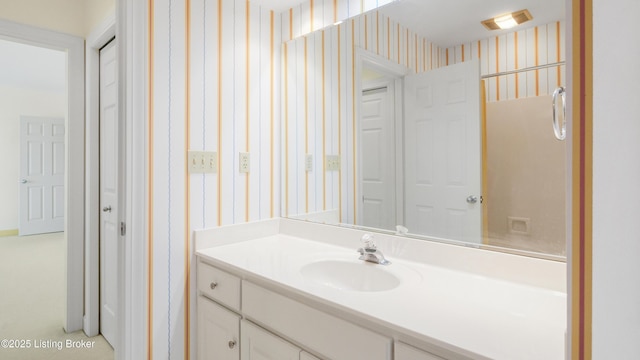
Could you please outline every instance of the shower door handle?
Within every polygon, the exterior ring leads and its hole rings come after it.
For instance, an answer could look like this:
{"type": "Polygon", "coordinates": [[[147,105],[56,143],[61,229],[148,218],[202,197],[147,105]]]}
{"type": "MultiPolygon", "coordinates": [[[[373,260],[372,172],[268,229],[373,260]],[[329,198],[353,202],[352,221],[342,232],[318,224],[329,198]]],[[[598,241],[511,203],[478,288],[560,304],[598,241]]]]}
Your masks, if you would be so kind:
{"type": "Polygon", "coordinates": [[[552,116],[552,122],[554,133],[556,139],[561,141],[566,139],[566,92],[564,87],[558,87],[554,92],[552,98],[552,107],[553,111],[552,116]],[[558,97],[560,97],[562,102],[562,110],[561,108],[563,122],[561,126],[558,121],[557,100],[558,97]]]}

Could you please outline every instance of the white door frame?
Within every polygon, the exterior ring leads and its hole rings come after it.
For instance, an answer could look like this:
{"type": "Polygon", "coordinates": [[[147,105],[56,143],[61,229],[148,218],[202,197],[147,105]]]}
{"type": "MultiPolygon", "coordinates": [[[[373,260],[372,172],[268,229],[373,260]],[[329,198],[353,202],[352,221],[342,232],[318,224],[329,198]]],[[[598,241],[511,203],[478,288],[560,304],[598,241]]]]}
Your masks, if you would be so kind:
{"type": "Polygon", "coordinates": [[[67,97],[68,107],[65,126],[65,160],[67,165],[65,175],[65,234],[67,246],[66,295],[66,304],[64,322],[64,328],[68,333],[82,329],[83,317],[83,247],[84,225],[84,85],[84,39],[75,36],[0,19],[0,36],[10,40],[32,45],[63,51],[67,53],[67,97]]]}
{"type": "Polygon", "coordinates": [[[85,314],[83,326],[84,332],[89,336],[96,336],[99,332],[99,318],[100,296],[99,275],[100,271],[99,262],[100,216],[98,211],[100,203],[99,190],[99,171],[100,167],[99,152],[99,120],[100,114],[99,103],[99,51],[105,45],[116,35],[116,19],[114,13],[103,21],[88,37],[86,41],[86,153],[85,161],[86,171],[85,235],[85,295],[84,300],[85,314]]]}
{"type": "Polygon", "coordinates": [[[147,359],[149,330],[148,313],[150,307],[148,293],[149,242],[147,223],[148,185],[147,181],[148,165],[147,159],[148,133],[149,129],[147,107],[149,101],[147,97],[148,82],[148,21],[151,2],[132,0],[116,0],[116,37],[118,41],[118,80],[119,86],[118,101],[120,128],[124,138],[124,152],[122,160],[125,168],[121,176],[124,180],[120,190],[122,196],[119,200],[119,214],[127,226],[126,233],[119,247],[119,262],[118,287],[120,307],[118,313],[119,333],[118,346],[115,350],[116,359],[147,359]]]}
{"type": "MultiPolygon", "coordinates": [[[[410,72],[410,69],[389,60],[383,57],[365,50],[356,46],[355,79],[355,87],[356,97],[355,102],[357,123],[355,128],[358,135],[361,130],[361,125],[359,120],[361,116],[362,96],[363,87],[362,72],[365,67],[373,69],[380,73],[384,74],[390,79],[394,79],[395,95],[395,112],[394,116],[396,129],[395,134],[395,160],[396,168],[395,173],[401,177],[396,179],[396,224],[403,225],[404,219],[404,208],[403,201],[404,197],[403,178],[404,174],[403,165],[403,111],[403,106],[402,93],[403,85],[402,78],[410,72]]],[[[363,223],[362,212],[359,208],[360,201],[357,201],[354,205],[356,208],[357,219],[354,219],[358,225],[363,223]]],[[[362,166],[361,161],[356,170],[356,179],[361,179],[362,166]]],[[[361,199],[362,195],[361,186],[357,187],[356,199],[361,199]]],[[[358,147],[357,152],[361,154],[360,141],[356,142],[358,147]]]]}

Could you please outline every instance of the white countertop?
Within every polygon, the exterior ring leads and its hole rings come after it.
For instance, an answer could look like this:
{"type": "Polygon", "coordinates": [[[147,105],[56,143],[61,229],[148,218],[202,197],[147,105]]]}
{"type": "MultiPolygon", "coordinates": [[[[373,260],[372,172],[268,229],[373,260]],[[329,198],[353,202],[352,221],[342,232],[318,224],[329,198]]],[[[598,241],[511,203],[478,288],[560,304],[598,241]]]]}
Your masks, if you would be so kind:
{"type": "Polygon", "coordinates": [[[304,278],[300,272],[301,267],[313,261],[332,259],[361,262],[355,249],[284,234],[276,234],[264,237],[200,249],[196,253],[204,260],[241,276],[256,279],[265,279],[328,304],[334,304],[342,310],[352,311],[355,315],[442,348],[475,358],[515,360],[564,359],[564,340],[566,324],[566,293],[552,289],[523,284],[496,278],[386,255],[393,262],[384,269],[404,279],[400,286],[387,291],[365,292],[342,290],[322,285],[304,278]]]}

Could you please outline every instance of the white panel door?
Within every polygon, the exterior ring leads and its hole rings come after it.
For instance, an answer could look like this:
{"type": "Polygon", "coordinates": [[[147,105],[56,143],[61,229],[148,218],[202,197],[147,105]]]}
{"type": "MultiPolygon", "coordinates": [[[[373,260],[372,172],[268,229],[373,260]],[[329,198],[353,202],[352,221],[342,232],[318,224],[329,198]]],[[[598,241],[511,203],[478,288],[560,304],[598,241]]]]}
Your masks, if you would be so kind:
{"type": "Polygon", "coordinates": [[[395,157],[394,100],[392,83],[386,83],[369,90],[364,90],[362,96],[360,138],[361,153],[359,157],[361,161],[360,187],[362,196],[360,213],[362,217],[361,224],[365,226],[393,230],[396,224],[395,199],[395,157]]]}
{"type": "Polygon", "coordinates": [[[420,74],[405,77],[405,159],[406,225],[412,233],[476,243],[481,243],[481,143],[480,82],[479,61],[473,60],[420,74]]]}
{"type": "Polygon", "coordinates": [[[100,317],[100,331],[106,340],[114,347],[116,346],[118,301],[117,260],[119,235],[118,216],[118,136],[116,47],[114,39],[100,51],[100,210],[100,317]]]}
{"type": "Polygon", "coordinates": [[[21,116],[21,150],[20,209],[19,236],[64,231],[64,224],[65,192],[64,185],[65,163],[65,129],[64,118],[50,118],[21,116]]]}
{"type": "Polygon", "coordinates": [[[246,320],[241,320],[241,360],[299,360],[301,349],[270,333],[251,323],[246,320]]]}

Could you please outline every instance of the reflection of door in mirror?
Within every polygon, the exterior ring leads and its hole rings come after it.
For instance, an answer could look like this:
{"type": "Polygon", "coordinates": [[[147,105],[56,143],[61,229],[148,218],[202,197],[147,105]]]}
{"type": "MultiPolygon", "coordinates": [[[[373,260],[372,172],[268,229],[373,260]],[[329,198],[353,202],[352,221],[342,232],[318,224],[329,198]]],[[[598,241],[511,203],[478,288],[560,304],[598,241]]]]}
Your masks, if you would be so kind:
{"type": "Polygon", "coordinates": [[[359,177],[362,204],[360,213],[362,217],[361,224],[370,227],[393,230],[396,224],[402,224],[396,220],[396,209],[395,184],[398,179],[395,167],[395,120],[394,97],[395,91],[394,82],[384,77],[385,75],[371,71],[363,71],[363,86],[360,129],[360,153],[358,157],[362,159],[359,177]],[[367,74],[378,75],[378,78],[367,77],[367,74]]]}
{"type": "Polygon", "coordinates": [[[406,166],[405,199],[406,226],[411,233],[474,243],[482,243],[481,201],[470,201],[481,196],[480,72],[478,60],[473,60],[414,75],[405,76],[405,162],[406,166]]]}

